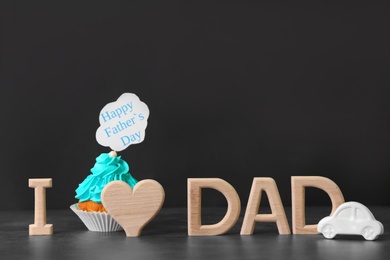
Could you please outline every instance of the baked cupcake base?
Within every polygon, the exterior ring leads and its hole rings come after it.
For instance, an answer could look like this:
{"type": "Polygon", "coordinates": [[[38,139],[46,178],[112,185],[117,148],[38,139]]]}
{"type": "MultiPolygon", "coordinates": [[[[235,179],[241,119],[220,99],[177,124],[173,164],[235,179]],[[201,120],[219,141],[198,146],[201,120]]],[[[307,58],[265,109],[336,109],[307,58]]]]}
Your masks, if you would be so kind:
{"type": "Polygon", "coordinates": [[[77,204],[74,204],[70,206],[70,208],[82,221],[88,229],[88,230],[98,232],[113,232],[123,230],[121,226],[112,218],[112,216],[105,212],[90,212],[84,211],[79,209],[77,204]]]}

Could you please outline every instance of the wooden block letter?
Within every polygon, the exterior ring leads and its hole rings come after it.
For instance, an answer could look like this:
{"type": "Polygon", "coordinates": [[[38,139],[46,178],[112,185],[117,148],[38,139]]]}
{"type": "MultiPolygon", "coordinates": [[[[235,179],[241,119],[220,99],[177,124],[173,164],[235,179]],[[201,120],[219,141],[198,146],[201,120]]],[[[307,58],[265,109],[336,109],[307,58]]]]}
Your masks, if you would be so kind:
{"type": "Polygon", "coordinates": [[[254,230],[255,222],[276,222],[278,228],[279,234],[291,234],[290,228],[288,223],[284,209],[277,186],[273,178],[254,178],[253,181],[243,223],[240,234],[243,235],[252,235],[254,230]],[[263,191],[267,193],[272,213],[270,214],[258,214],[261,200],[261,196],[263,191]]]}
{"type": "Polygon", "coordinates": [[[313,187],[321,189],[327,193],[331,200],[332,205],[332,209],[331,214],[333,214],[337,207],[343,203],[344,203],[344,198],[342,193],[339,187],[331,180],[327,178],[318,176],[291,176],[292,200],[292,218],[293,234],[318,234],[317,229],[317,224],[313,225],[306,225],[305,214],[305,187],[313,187]]]}
{"type": "Polygon", "coordinates": [[[240,213],[240,208],[241,206],[239,196],[233,187],[227,182],[218,178],[190,178],[188,181],[188,236],[211,236],[223,234],[231,229],[237,221],[240,213]],[[201,188],[211,188],[217,190],[223,194],[227,200],[228,206],[227,212],[224,217],[219,223],[211,225],[201,225],[201,188]]]}
{"type": "Polygon", "coordinates": [[[34,220],[34,224],[29,224],[29,235],[53,235],[53,224],[46,224],[46,195],[45,189],[52,187],[52,181],[51,177],[46,179],[29,179],[29,187],[34,188],[35,192],[35,205],[34,220]]]}

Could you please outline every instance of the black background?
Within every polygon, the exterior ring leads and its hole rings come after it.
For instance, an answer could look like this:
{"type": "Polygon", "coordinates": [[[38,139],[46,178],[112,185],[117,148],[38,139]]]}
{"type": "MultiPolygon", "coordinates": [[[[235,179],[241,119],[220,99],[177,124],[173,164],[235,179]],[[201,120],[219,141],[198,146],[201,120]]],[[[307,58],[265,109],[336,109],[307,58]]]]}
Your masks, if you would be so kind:
{"type": "MultiPolygon", "coordinates": [[[[368,205],[389,205],[390,199],[390,121],[390,68],[389,1],[312,1],[250,0],[198,1],[14,1],[3,0],[0,4],[0,82],[1,86],[0,117],[1,209],[33,209],[33,190],[28,187],[28,178],[53,177],[53,188],[47,191],[47,207],[51,209],[65,208],[76,202],[74,189],[88,175],[98,154],[111,151],[97,144],[95,137],[99,113],[105,104],[114,101],[124,92],[136,93],[149,107],[150,111],[145,141],[141,144],[131,146],[120,154],[130,165],[133,176],[138,179],[154,178],[164,186],[166,194],[165,206],[186,206],[187,178],[214,177],[222,178],[234,185],[245,207],[253,177],[271,177],[276,180],[284,205],[291,205],[290,177],[296,175],[318,175],[330,178],[340,186],[346,200],[356,200],[368,205]]],[[[327,205],[331,203],[324,192],[308,189],[308,205],[327,205]]],[[[216,192],[209,191],[204,195],[205,205],[224,205],[224,198],[216,192]]]]}

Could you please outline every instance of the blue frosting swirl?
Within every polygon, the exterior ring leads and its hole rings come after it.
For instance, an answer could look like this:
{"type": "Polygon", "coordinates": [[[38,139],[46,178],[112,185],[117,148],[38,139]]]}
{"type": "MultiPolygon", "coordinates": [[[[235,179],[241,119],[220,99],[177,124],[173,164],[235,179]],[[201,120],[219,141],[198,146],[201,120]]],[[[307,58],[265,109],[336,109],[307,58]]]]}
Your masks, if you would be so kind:
{"type": "Polygon", "coordinates": [[[91,170],[91,174],[87,176],[83,182],[79,186],[76,190],[76,194],[75,198],[81,202],[89,200],[99,203],[101,203],[101,192],[105,186],[107,184],[112,181],[117,180],[123,181],[129,184],[133,189],[138,181],[132,177],[132,176],[129,172],[129,165],[119,156],[112,157],[107,153],[103,153],[96,158],[96,162],[94,166],[91,170]]]}

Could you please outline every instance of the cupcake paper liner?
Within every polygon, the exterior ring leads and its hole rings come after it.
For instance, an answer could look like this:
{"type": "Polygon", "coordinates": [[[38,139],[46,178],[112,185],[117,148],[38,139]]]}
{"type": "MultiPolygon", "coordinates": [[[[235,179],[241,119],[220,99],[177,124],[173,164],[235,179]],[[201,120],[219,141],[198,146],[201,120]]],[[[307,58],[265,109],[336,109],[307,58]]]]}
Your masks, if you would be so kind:
{"type": "Polygon", "coordinates": [[[123,230],[121,226],[113,219],[111,215],[105,212],[90,212],[84,211],[79,209],[77,204],[74,204],[70,206],[71,210],[79,217],[88,229],[88,230],[92,231],[101,232],[113,232],[123,230]]]}

